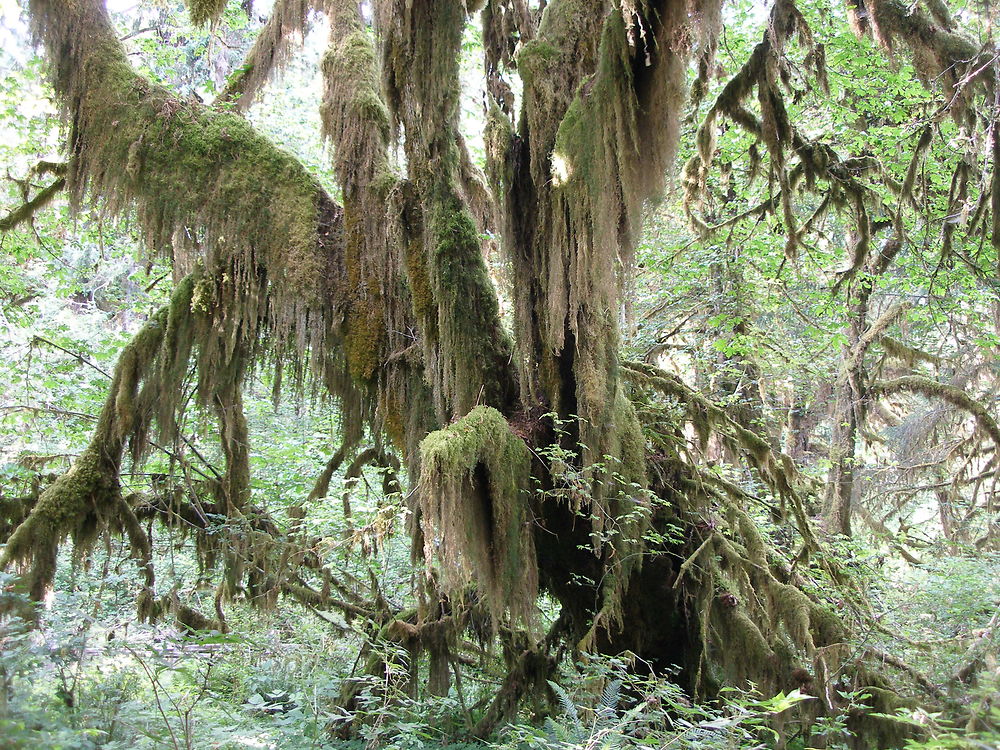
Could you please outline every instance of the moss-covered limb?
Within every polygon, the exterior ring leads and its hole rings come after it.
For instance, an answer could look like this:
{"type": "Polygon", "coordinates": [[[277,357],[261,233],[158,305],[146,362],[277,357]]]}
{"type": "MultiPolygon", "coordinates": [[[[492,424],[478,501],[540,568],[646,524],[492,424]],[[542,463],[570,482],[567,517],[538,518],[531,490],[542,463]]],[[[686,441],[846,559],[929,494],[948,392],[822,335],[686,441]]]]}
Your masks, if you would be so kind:
{"type": "Polygon", "coordinates": [[[301,41],[307,30],[309,11],[317,4],[315,0],[277,0],[266,23],[261,29],[242,64],[230,78],[223,90],[214,101],[214,106],[233,104],[240,111],[246,111],[273,74],[284,66],[292,54],[294,45],[301,41]]]}
{"type": "Polygon", "coordinates": [[[326,497],[328,493],[331,480],[334,473],[338,471],[353,446],[345,442],[340,447],[328,461],[323,470],[317,478],[312,489],[307,497],[306,503],[326,497]]]}
{"type": "Polygon", "coordinates": [[[884,351],[886,357],[894,359],[912,369],[919,363],[925,363],[937,367],[943,363],[943,358],[912,346],[887,335],[882,335],[879,339],[878,343],[884,351]]]}
{"type": "MultiPolygon", "coordinates": [[[[885,331],[899,319],[909,309],[909,304],[905,300],[891,305],[877,318],[869,323],[867,319],[867,303],[871,293],[867,288],[862,290],[864,307],[859,307],[856,303],[852,309],[865,313],[864,318],[856,328],[860,329],[855,336],[841,364],[842,377],[858,378],[860,374],[866,354],[871,346],[882,339],[885,331]]],[[[874,287],[874,278],[867,286],[874,287]]]]}
{"type": "Polygon", "coordinates": [[[513,374],[513,344],[501,325],[497,297],[482,256],[480,237],[472,218],[459,199],[445,187],[438,187],[428,207],[426,233],[430,254],[427,269],[437,306],[438,358],[438,369],[435,394],[440,416],[446,417],[463,415],[479,402],[509,412],[518,396],[513,374]]]}
{"type": "MultiPolygon", "coordinates": [[[[243,407],[242,389],[244,372],[241,367],[234,380],[218,390],[213,403],[219,423],[219,433],[222,451],[225,461],[225,473],[221,490],[227,506],[227,515],[231,516],[242,511],[250,499],[249,431],[243,407]]],[[[235,360],[246,362],[245,355],[236,354],[235,360]]]]}
{"type": "Polygon", "coordinates": [[[72,3],[36,0],[29,4],[34,32],[47,49],[53,67],[55,87],[71,125],[69,151],[74,154],[67,179],[76,204],[88,191],[114,211],[135,207],[147,240],[156,248],[172,249],[181,265],[191,253],[205,253],[208,268],[232,267],[237,278],[247,282],[229,312],[232,330],[242,328],[255,339],[264,338],[259,326],[266,321],[272,333],[269,342],[276,348],[291,341],[299,354],[314,344],[319,350],[334,327],[319,322],[337,320],[337,306],[344,298],[338,285],[343,276],[339,229],[339,211],[300,163],[256,133],[240,115],[212,111],[192,101],[179,99],[135,74],[99,0],[79,0],[72,3]],[[251,283],[263,270],[266,300],[254,297],[261,291],[251,283]]]}
{"type": "MultiPolygon", "coordinates": [[[[995,86],[994,72],[989,64],[993,53],[977,41],[956,31],[953,26],[939,23],[935,16],[933,3],[927,3],[930,8],[926,9],[919,4],[911,5],[901,0],[874,0],[865,9],[869,11],[863,18],[848,4],[851,19],[857,31],[863,33],[869,32],[891,53],[897,41],[902,41],[914,54],[916,71],[929,81],[943,74],[950,86],[984,83],[989,87],[995,86]]],[[[960,90],[952,94],[962,94],[960,90]]]]}
{"type": "Polygon", "coordinates": [[[766,438],[740,424],[730,417],[723,408],[700,393],[690,388],[678,378],[651,365],[639,362],[624,362],[623,368],[624,375],[681,401],[687,405],[690,418],[700,439],[704,442],[712,432],[718,430],[731,445],[734,450],[745,455],[774,494],[784,502],[790,503],[799,531],[809,548],[816,549],[816,540],[797,489],[798,479],[793,462],[787,455],[777,452],[766,438]]]}
{"type": "Polygon", "coordinates": [[[0,232],[6,232],[14,229],[21,224],[31,220],[37,212],[49,204],[66,186],[66,178],[59,176],[51,183],[40,190],[33,196],[16,208],[11,210],[7,215],[0,219],[0,232]]]}
{"type": "MultiPolygon", "coordinates": [[[[380,39],[382,86],[392,129],[403,132],[408,180],[389,193],[398,212],[383,222],[392,227],[404,251],[403,263],[407,278],[403,291],[409,294],[420,331],[427,382],[431,383],[437,423],[463,415],[479,402],[510,412],[517,393],[511,343],[501,324],[496,293],[487,271],[479,229],[494,222],[491,198],[464,150],[459,128],[459,57],[468,8],[458,0],[385,0],[376,4],[375,20],[380,39]]],[[[374,70],[367,48],[351,57],[364,62],[364,88],[374,89],[370,72],[374,70]]],[[[399,351],[390,344],[390,360],[399,351]]]]}
{"type": "Polygon", "coordinates": [[[170,308],[164,308],[153,317],[123,350],[113,375],[110,391],[101,412],[92,440],[70,469],[42,492],[27,518],[10,534],[0,560],[0,569],[18,563],[23,566],[29,591],[34,598],[40,599],[54,578],[56,554],[59,544],[70,534],[82,547],[92,543],[99,526],[117,517],[120,512],[119,470],[126,443],[137,427],[141,430],[146,416],[137,412],[136,403],[142,382],[153,368],[156,354],[163,339],[170,308]]]}
{"type": "Polygon", "coordinates": [[[531,457],[525,442],[513,433],[504,417],[492,407],[478,406],[465,416],[442,430],[430,433],[421,443],[419,498],[424,541],[424,554],[428,564],[440,561],[442,582],[446,590],[458,595],[476,579],[494,617],[499,622],[508,611],[512,617],[531,621],[534,613],[538,576],[528,496],[531,457]]]}
{"type": "Polygon", "coordinates": [[[871,386],[870,393],[873,398],[885,397],[900,393],[914,393],[930,399],[940,399],[964,411],[973,417],[981,430],[988,435],[995,445],[1000,446],[1000,428],[994,418],[984,406],[960,387],[943,383],[918,375],[909,375],[887,381],[877,382],[871,386]]]}
{"type": "Polygon", "coordinates": [[[329,4],[328,12],[331,26],[329,47],[323,59],[325,89],[321,110],[324,135],[334,146],[334,164],[338,179],[346,194],[353,200],[363,200],[361,193],[373,183],[392,178],[387,158],[391,134],[389,112],[380,94],[376,52],[372,36],[363,26],[357,4],[348,0],[338,0],[329,4]]]}

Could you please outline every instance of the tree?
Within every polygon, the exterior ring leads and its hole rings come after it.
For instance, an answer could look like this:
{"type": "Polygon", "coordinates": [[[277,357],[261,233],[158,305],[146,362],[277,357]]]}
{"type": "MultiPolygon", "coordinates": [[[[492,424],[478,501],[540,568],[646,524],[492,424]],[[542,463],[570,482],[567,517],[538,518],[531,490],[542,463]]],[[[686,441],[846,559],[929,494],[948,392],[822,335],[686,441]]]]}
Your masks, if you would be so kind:
{"type": "MultiPolygon", "coordinates": [[[[814,582],[844,583],[844,574],[814,535],[793,466],[750,413],[731,413],[653,364],[622,359],[621,326],[643,205],[659,193],[678,145],[689,62],[697,61],[696,98],[707,88],[723,9],[715,1],[615,3],[556,0],[539,9],[519,0],[465,3],[454,0],[378,0],[370,21],[351,0],[316,3],[330,21],[330,45],[324,60],[323,135],[332,143],[340,204],[297,161],[262,138],[233,107],[250,101],[314,6],[303,0],[278,0],[244,67],[213,106],[178,97],[135,73],[100,0],[29,0],[33,30],[46,51],[69,128],[66,182],[75,205],[95,199],[114,211],[134,211],[148,244],[171,256],[178,281],[172,297],[123,351],[91,444],[69,472],[43,491],[6,541],[2,565],[20,564],[36,598],[52,582],[58,545],[68,534],[84,547],[108,524],[128,535],[144,576],[142,615],[154,618],[169,604],[157,597],[144,518],[199,517],[194,508],[123,497],[118,480],[126,451],[142,462],[152,436],[171,444],[193,365],[198,402],[216,412],[226,471],[214,485],[214,513],[246,521],[260,535],[239,554],[227,554],[222,601],[240,585],[334,607],[329,571],[303,549],[290,573],[275,540],[289,538],[251,504],[243,389],[249,372],[266,361],[291,374],[295,390],[326,389],[340,404],[345,454],[368,435],[375,446],[358,460],[405,464],[412,509],[412,547],[425,572],[416,612],[382,614],[381,635],[430,654],[433,690],[448,689],[448,633],[466,627],[471,610],[483,609],[510,641],[508,678],[478,730],[486,733],[528,693],[544,689],[558,642],[611,653],[631,650],[658,672],[676,664],[692,692],[711,695],[726,681],[751,681],[772,690],[832,682],[845,669],[887,709],[894,699],[887,680],[847,648],[848,626],[814,582]],[[705,441],[713,434],[752,468],[776,499],[775,517],[792,519],[797,549],[776,550],[748,513],[749,495],[690,458],[681,447],[685,419],[705,441]],[[458,60],[469,14],[481,11],[487,86],[486,177],[474,166],[460,131],[458,60]],[[511,276],[513,323],[508,331],[483,253],[484,237],[498,236],[511,276]],[[543,638],[531,626],[539,588],[558,601],[562,614],[543,638]],[[686,415],[662,427],[672,403],[686,415]]],[[[881,167],[875,158],[845,157],[789,120],[790,55],[800,51],[822,87],[825,52],[792,1],[777,0],[762,40],[708,108],[684,173],[689,218],[707,236],[718,230],[701,216],[723,119],[735,123],[766,151],[773,190],[757,212],[781,216],[792,261],[821,217],[831,211],[853,224],[844,284],[857,277],[847,360],[837,391],[844,428],[829,503],[830,527],[849,533],[852,459],[863,392],[858,369],[879,323],[867,323],[867,295],[906,237],[902,208],[883,223],[884,201],[862,178],[881,167]],[[875,248],[876,231],[892,235],[875,248]]],[[[977,105],[997,89],[992,47],[976,45],[956,29],[942,5],[877,0],[847,8],[859,31],[914,50],[922,73],[945,81],[957,116],[982,129],[977,105]]],[[[897,195],[906,204],[927,145],[922,136],[897,195]]],[[[217,19],[225,2],[190,2],[194,20],[217,19]]],[[[993,170],[992,243],[998,245],[998,177],[993,170]]],[[[893,381],[880,391],[929,390],[923,383],[893,381]]],[[[953,182],[949,207],[968,198],[953,182]]],[[[740,282],[721,271],[719,287],[740,282]]]]}

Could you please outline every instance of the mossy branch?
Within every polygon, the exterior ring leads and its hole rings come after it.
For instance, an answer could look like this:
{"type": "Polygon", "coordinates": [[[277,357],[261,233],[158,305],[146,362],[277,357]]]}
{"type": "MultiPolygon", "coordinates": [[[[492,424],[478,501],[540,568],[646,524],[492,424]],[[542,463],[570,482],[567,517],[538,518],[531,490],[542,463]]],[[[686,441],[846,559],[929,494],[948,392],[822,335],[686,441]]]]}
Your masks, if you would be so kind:
{"type": "Polygon", "coordinates": [[[871,396],[877,398],[904,392],[913,393],[929,398],[942,400],[971,415],[981,430],[989,436],[996,446],[1000,447],[1000,428],[994,418],[983,405],[961,388],[943,383],[918,375],[911,375],[876,383],[870,389],[871,396]]]}
{"type": "Polygon", "coordinates": [[[739,424],[728,415],[723,408],[695,390],[690,388],[679,379],[649,364],[629,361],[622,364],[625,376],[683,402],[688,408],[690,418],[700,439],[704,442],[715,428],[738,450],[744,453],[763,479],[779,499],[790,502],[800,533],[810,549],[817,549],[816,539],[802,505],[801,497],[795,487],[797,479],[793,463],[787,455],[776,453],[765,438],[739,424]]]}
{"type": "MultiPolygon", "coordinates": [[[[91,442],[70,469],[42,492],[27,518],[20,523],[8,539],[0,560],[0,569],[19,562],[25,566],[27,586],[33,598],[40,600],[53,580],[58,546],[66,536],[73,534],[77,543],[84,547],[91,543],[99,526],[117,517],[122,509],[118,474],[126,442],[136,425],[135,403],[142,380],[153,364],[153,356],[163,339],[170,308],[165,308],[150,320],[125,348],[114,371],[110,394],[104,404],[91,442]]],[[[126,516],[126,529],[132,526],[126,516]]]]}
{"type": "Polygon", "coordinates": [[[32,219],[37,212],[49,204],[66,186],[66,178],[58,177],[54,182],[43,188],[32,197],[0,219],[0,233],[12,230],[21,224],[32,219]]]}
{"type": "MultiPolygon", "coordinates": [[[[88,194],[115,212],[136,208],[145,238],[153,248],[204,257],[209,268],[232,266],[243,279],[254,278],[261,268],[266,272],[273,329],[286,335],[299,328],[299,348],[319,343],[321,326],[303,328],[306,310],[333,317],[330,307],[343,297],[336,288],[339,247],[339,210],[298,161],[263,138],[238,114],[214,111],[150,83],[133,70],[100,0],[57,1],[34,0],[29,4],[33,31],[50,53],[55,88],[70,124],[68,151],[74,155],[66,177],[74,207],[88,194]]],[[[241,318],[240,312],[256,313],[250,306],[233,309],[233,325],[257,326],[261,317],[241,318]]]]}

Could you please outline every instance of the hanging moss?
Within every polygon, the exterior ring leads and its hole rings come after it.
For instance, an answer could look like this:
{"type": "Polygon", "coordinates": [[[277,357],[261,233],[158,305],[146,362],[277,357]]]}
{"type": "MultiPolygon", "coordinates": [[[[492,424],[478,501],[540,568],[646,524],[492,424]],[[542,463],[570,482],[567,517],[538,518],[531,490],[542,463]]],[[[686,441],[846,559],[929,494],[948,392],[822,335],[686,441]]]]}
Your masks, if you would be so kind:
{"type": "Polygon", "coordinates": [[[469,583],[477,580],[495,618],[501,619],[505,613],[524,620],[532,621],[537,594],[537,567],[527,492],[529,486],[530,456],[527,446],[512,431],[502,415],[490,407],[478,406],[447,428],[431,433],[420,443],[420,471],[419,498],[424,538],[424,554],[427,562],[440,561],[444,586],[458,597],[469,583]]]}
{"type": "Polygon", "coordinates": [[[306,324],[306,310],[334,318],[336,265],[331,263],[328,236],[325,193],[294,157],[275,148],[238,115],[211,111],[192,100],[179,98],[135,74],[100,2],[91,0],[69,3],[34,0],[32,4],[34,31],[56,59],[54,85],[67,107],[66,117],[71,123],[69,151],[74,155],[67,177],[75,206],[88,194],[101,199],[112,212],[135,208],[146,240],[156,249],[172,253],[181,268],[190,267],[196,257],[204,257],[207,268],[231,267],[246,284],[237,290],[227,323],[231,333],[242,328],[241,335],[281,348],[289,345],[300,357],[309,346],[321,347],[330,327],[306,324]],[[266,271],[266,300],[257,300],[260,268],[266,271]],[[274,335],[266,339],[263,326],[274,335]]]}
{"type": "Polygon", "coordinates": [[[423,327],[424,335],[429,341],[438,341],[438,331],[436,311],[437,305],[432,289],[424,248],[422,232],[409,238],[405,245],[405,256],[407,267],[407,273],[411,294],[414,314],[423,327]]]}
{"type": "Polygon", "coordinates": [[[375,50],[369,34],[362,28],[356,4],[339,2],[331,5],[331,42],[322,64],[326,84],[321,110],[324,136],[334,144],[335,166],[339,180],[346,194],[357,200],[362,197],[356,193],[388,171],[387,150],[391,132],[389,114],[379,92],[375,50]]]}
{"type": "Polygon", "coordinates": [[[266,23],[258,33],[253,45],[235,74],[228,80],[224,90],[218,96],[213,104],[218,105],[233,103],[241,111],[246,111],[274,73],[284,67],[290,57],[294,41],[301,42],[306,31],[309,12],[313,4],[312,0],[276,0],[266,23]]]}
{"type": "Polygon", "coordinates": [[[974,417],[980,429],[987,434],[996,445],[1000,445],[1000,427],[989,412],[982,404],[971,397],[961,388],[916,375],[910,375],[874,384],[871,389],[873,396],[882,397],[902,392],[911,392],[930,398],[940,399],[968,413],[974,417]]]}
{"type": "Polygon", "coordinates": [[[362,270],[363,252],[365,248],[364,227],[359,217],[360,207],[349,203],[345,207],[344,221],[345,233],[345,249],[344,253],[347,276],[350,311],[348,317],[344,341],[345,351],[351,374],[360,381],[370,381],[379,366],[384,360],[387,341],[386,330],[386,317],[381,292],[375,278],[362,270]]]}
{"type": "Polygon", "coordinates": [[[214,22],[220,17],[226,6],[228,0],[185,0],[192,22],[196,25],[202,25],[210,22],[214,22]]]}

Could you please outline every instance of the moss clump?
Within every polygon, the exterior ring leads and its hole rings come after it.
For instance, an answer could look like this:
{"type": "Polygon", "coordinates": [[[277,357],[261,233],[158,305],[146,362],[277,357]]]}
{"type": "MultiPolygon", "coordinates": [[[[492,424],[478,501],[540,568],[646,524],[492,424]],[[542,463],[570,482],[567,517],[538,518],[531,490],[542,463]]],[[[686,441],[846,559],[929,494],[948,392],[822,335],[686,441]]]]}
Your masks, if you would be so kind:
{"type": "Polygon", "coordinates": [[[226,6],[228,0],[185,0],[188,8],[192,23],[196,25],[202,25],[210,22],[214,22],[220,17],[226,6]]]}
{"type": "Polygon", "coordinates": [[[427,561],[440,560],[445,588],[460,596],[465,586],[478,579],[493,616],[499,619],[505,612],[524,620],[531,620],[537,595],[538,575],[527,492],[530,478],[530,454],[524,442],[513,433],[502,415],[491,407],[479,406],[447,428],[430,433],[420,444],[420,469],[419,498],[424,539],[424,554],[427,561]]]}

